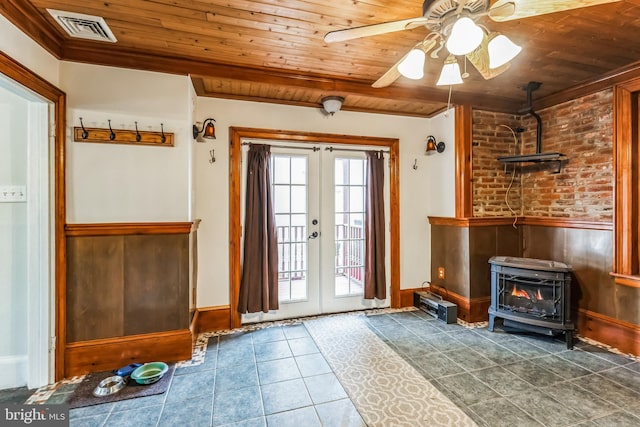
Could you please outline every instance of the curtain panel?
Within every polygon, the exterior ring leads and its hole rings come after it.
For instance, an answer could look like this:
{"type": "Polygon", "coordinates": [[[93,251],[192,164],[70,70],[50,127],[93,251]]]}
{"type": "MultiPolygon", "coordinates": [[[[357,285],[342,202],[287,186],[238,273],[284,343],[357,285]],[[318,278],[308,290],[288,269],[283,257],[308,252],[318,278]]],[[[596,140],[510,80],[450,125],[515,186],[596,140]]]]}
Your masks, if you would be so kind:
{"type": "Polygon", "coordinates": [[[242,276],[239,294],[238,311],[244,313],[266,312],[278,309],[278,263],[277,245],[271,183],[271,160],[270,145],[251,144],[247,156],[247,170],[246,203],[244,229],[244,252],[242,276]]]}
{"type": "Polygon", "coordinates": [[[384,200],[384,157],[381,151],[366,151],[367,167],[366,173],[367,185],[365,225],[365,270],[364,299],[386,299],[385,246],[385,223],[384,200]]]}

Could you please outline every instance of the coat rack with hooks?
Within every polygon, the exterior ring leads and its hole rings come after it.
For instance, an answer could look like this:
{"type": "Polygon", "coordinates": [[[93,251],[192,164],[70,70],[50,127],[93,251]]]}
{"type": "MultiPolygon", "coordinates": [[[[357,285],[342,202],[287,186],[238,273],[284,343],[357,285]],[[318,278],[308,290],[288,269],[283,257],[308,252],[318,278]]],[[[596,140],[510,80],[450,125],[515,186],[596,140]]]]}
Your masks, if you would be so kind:
{"type": "Polygon", "coordinates": [[[138,130],[138,122],[135,122],[135,130],[112,129],[111,120],[108,120],[108,128],[86,128],[83,123],[82,118],[80,118],[80,127],[74,127],[74,141],[81,142],[119,144],[174,147],[174,134],[164,132],[164,128],[162,123],[160,124],[161,128],[160,132],[138,130]]]}

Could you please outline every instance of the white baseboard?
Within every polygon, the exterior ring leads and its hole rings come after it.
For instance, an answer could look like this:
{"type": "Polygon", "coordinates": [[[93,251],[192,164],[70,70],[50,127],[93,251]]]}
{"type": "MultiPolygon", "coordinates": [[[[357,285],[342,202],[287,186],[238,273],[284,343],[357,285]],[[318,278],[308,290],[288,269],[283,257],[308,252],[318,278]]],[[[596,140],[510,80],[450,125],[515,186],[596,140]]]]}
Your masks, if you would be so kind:
{"type": "Polygon", "coordinates": [[[4,356],[0,357],[0,389],[5,389],[25,386],[27,384],[28,362],[27,355],[21,356],[4,356]]]}

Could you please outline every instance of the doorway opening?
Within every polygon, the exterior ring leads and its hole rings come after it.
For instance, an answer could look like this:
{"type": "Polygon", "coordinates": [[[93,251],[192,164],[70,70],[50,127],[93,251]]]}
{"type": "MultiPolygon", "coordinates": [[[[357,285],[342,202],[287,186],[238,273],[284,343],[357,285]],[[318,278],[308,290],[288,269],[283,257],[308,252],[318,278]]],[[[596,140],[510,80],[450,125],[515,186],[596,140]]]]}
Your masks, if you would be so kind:
{"type": "MultiPolygon", "coordinates": [[[[242,128],[232,128],[230,132],[230,316],[231,327],[239,327],[243,320],[237,310],[241,274],[242,220],[242,141],[247,140],[278,144],[295,143],[299,147],[323,144],[366,147],[375,149],[388,148],[388,255],[388,273],[390,290],[386,306],[399,307],[399,210],[397,158],[399,140],[391,138],[366,137],[242,128]]],[[[282,221],[289,220],[292,225],[285,227],[281,221],[282,233],[290,233],[282,243],[282,252],[297,257],[295,261],[299,263],[315,251],[320,252],[319,238],[312,237],[314,232],[318,233],[316,237],[331,235],[336,232],[334,223],[338,217],[348,219],[356,229],[359,211],[342,210],[322,217],[332,217],[332,221],[322,221],[307,212],[298,212],[301,206],[295,206],[292,212],[276,211],[276,215],[282,215],[282,221]],[[291,222],[297,220],[300,224],[296,225],[291,222]]],[[[358,265],[357,250],[360,239],[355,235],[340,234],[336,236],[332,245],[324,245],[335,252],[339,242],[346,263],[339,266],[331,265],[332,273],[325,273],[324,277],[339,276],[346,279],[346,292],[344,279],[340,283],[342,304],[350,298],[362,300],[362,295],[357,292],[358,275],[362,265],[358,265]],[[351,261],[346,261],[350,255],[356,256],[351,261]]],[[[309,276],[317,273],[305,270],[312,265],[306,263],[304,272],[290,264],[280,270],[283,284],[287,281],[290,299],[295,289],[294,285],[304,283],[307,301],[326,307],[329,303],[325,301],[320,302],[320,295],[312,295],[313,289],[307,286],[309,276]]],[[[274,159],[280,157],[281,167],[286,171],[286,163],[304,161],[311,170],[315,167],[306,155],[299,154],[303,151],[295,149],[296,153],[274,153],[274,159]]],[[[332,162],[339,160],[342,168],[346,162],[357,170],[358,156],[354,154],[349,156],[335,153],[332,162]]],[[[291,183],[281,182],[283,192],[302,191],[295,182],[296,176],[289,176],[291,183]]],[[[338,191],[344,192],[346,187],[353,187],[356,194],[361,184],[347,182],[338,191]]],[[[322,294],[336,300],[337,285],[333,292],[326,291],[322,294]]],[[[324,311],[348,311],[353,306],[347,304],[346,308],[332,308],[324,311]]],[[[324,173],[325,177],[335,178],[335,173],[331,175],[324,173]]],[[[339,259],[334,255],[324,257],[339,259]]],[[[291,316],[304,315],[291,313],[291,316]]],[[[304,193],[312,191],[306,188],[304,193]]],[[[293,206],[289,203],[288,210],[293,206]]]]}
{"type": "MultiPolygon", "coordinates": [[[[249,323],[389,306],[389,299],[364,299],[365,259],[365,229],[367,182],[367,162],[365,154],[367,150],[376,151],[380,148],[360,146],[346,150],[325,144],[304,145],[298,144],[286,144],[281,141],[259,141],[271,147],[271,184],[277,241],[278,267],[278,289],[279,309],[268,313],[242,314],[242,323],[249,323]]],[[[389,218],[389,173],[385,177],[384,195],[385,217],[389,218]]],[[[389,272],[389,228],[387,223],[385,233],[386,249],[385,271],[389,272]]],[[[242,199],[245,199],[246,166],[247,162],[243,160],[242,199]]],[[[247,158],[248,146],[257,141],[244,141],[243,159],[247,158]]],[[[244,209],[241,213],[241,226],[244,228],[244,209]]],[[[387,273],[387,297],[390,292],[387,273]]]]}
{"type": "MultiPolygon", "coordinates": [[[[16,307],[26,313],[26,324],[19,333],[11,333],[11,339],[19,338],[25,345],[10,343],[11,354],[3,361],[11,363],[24,373],[24,365],[28,373],[7,379],[15,384],[25,383],[29,388],[38,387],[64,378],[65,321],[63,299],[65,291],[65,250],[64,223],[66,215],[65,204],[65,144],[66,98],[64,93],[0,51],[0,78],[3,89],[22,99],[27,116],[22,142],[27,145],[26,157],[28,164],[21,173],[3,176],[0,185],[11,187],[11,197],[25,200],[6,201],[1,204],[6,218],[12,216],[11,224],[6,220],[4,226],[11,229],[12,244],[24,246],[14,254],[21,258],[8,285],[13,287],[21,283],[26,290],[26,297],[20,295],[22,307],[16,307]],[[14,219],[22,216],[22,225],[17,225],[14,219]]],[[[16,313],[2,311],[6,316],[15,317],[16,313]]],[[[11,138],[12,148],[20,138],[11,138]]],[[[7,349],[3,342],[0,348],[7,349]]]]}

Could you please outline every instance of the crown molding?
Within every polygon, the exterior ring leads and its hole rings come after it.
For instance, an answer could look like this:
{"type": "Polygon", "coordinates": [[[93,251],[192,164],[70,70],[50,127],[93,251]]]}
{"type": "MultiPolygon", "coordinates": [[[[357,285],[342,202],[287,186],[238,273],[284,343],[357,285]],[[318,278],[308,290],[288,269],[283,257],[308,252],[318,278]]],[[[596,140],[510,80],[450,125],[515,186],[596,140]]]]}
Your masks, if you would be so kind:
{"type": "Polygon", "coordinates": [[[57,59],[62,59],[62,47],[64,40],[59,31],[29,2],[21,0],[0,0],[0,13],[5,16],[8,20],[57,59]]]}

